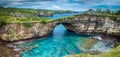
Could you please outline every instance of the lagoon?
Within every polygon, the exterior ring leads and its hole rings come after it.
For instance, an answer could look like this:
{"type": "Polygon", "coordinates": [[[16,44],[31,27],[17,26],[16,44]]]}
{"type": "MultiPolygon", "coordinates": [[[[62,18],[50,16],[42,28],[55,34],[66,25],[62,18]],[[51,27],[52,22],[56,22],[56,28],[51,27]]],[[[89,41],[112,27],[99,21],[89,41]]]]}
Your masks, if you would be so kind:
{"type": "MultiPolygon", "coordinates": [[[[73,32],[69,31],[61,24],[57,25],[53,31],[49,36],[42,39],[34,40],[31,42],[26,43],[17,45],[21,48],[24,48],[35,47],[31,49],[26,49],[21,53],[21,57],[62,57],[68,55],[83,53],[89,50],[99,51],[101,52],[108,51],[112,49],[111,47],[113,47],[113,44],[110,44],[108,47],[108,45],[110,41],[103,41],[99,39],[95,38],[93,40],[92,35],[79,35],[73,32]],[[90,44],[89,41],[89,40],[91,40],[90,44]]],[[[64,13],[66,14],[56,14],[52,17],[48,17],[48,18],[52,18],[54,19],[62,17],[65,17],[70,16],[75,14],[66,13],[68,14],[64,13]]],[[[98,38],[100,38],[99,36],[98,38]]]]}

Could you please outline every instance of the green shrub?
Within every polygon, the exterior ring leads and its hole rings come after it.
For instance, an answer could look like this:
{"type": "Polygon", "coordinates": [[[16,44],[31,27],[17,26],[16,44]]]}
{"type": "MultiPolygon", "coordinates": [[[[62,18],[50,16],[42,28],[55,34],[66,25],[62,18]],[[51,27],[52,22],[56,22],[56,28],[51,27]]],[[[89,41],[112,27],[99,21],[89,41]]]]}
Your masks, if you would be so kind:
{"type": "Polygon", "coordinates": [[[7,24],[8,23],[6,18],[2,16],[0,16],[0,27],[7,24]]]}
{"type": "Polygon", "coordinates": [[[42,20],[39,22],[45,24],[49,22],[49,20],[42,20]]]}
{"type": "Polygon", "coordinates": [[[40,23],[46,24],[47,23],[51,20],[50,19],[43,17],[39,19],[40,23]]]}
{"type": "Polygon", "coordinates": [[[42,20],[40,23],[46,24],[47,22],[42,20]]]}
{"type": "Polygon", "coordinates": [[[75,17],[73,16],[69,16],[68,19],[73,19],[75,17]]]}
{"type": "Polygon", "coordinates": [[[120,46],[119,46],[115,48],[114,48],[109,52],[104,52],[101,54],[99,54],[103,57],[120,57],[120,46]]]}
{"type": "Polygon", "coordinates": [[[0,20],[0,27],[3,27],[1,26],[6,25],[6,22],[1,22],[0,20]]]}
{"type": "Polygon", "coordinates": [[[33,23],[27,22],[28,23],[23,23],[24,26],[29,28],[33,26],[33,23]]]}
{"type": "Polygon", "coordinates": [[[10,40],[14,38],[15,36],[15,30],[14,29],[10,29],[10,40]]]}

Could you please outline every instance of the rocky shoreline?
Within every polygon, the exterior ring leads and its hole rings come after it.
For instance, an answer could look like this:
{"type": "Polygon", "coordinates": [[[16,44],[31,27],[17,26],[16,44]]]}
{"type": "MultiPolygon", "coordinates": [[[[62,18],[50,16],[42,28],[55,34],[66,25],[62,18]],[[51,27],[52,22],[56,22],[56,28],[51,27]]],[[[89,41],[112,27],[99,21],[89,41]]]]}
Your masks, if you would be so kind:
{"type": "MultiPolygon", "coordinates": [[[[15,55],[9,55],[7,56],[16,57],[20,57],[21,53],[24,49],[19,48],[15,45],[18,44],[20,44],[28,42],[30,42],[36,39],[37,38],[31,38],[33,39],[23,41],[11,42],[12,43],[5,42],[3,43],[2,41],[2,45],[5,44],[3,47],[5,46],[10,48],[7,48],[12,51],[11,53],[15,55]]],[[[110,36],[101,34],[100,36],[99,34],[100,38],[102,38],[103,41],[105,41],[111,38],[111,41],[115,43],[116,43],[117,40],[114,38],[110,36]]],[[[84,52],[87,54],[100,54],[102,52],[89,50],[84,52]]],[[[34,48],[36,47],[32,47],[28,48],[24,48],[27,49],[29,49],[34,48]]],[[[90,38],[95,38],[95,36],[94,36],[90,38]]],[[[96,39],[98,39],[97,37],[96,39]]],[[[115,45],[114,47],[116,47],[115,45]]],[[[44,37],[43,38],[44,40],[44,37]]],[[[99,38],[99,40],[100,40],[100,39],[99,38]]],[[[1,45],[1,44],[0,43],[0,45],[1,45]]]]}
{"type": "MultiPolygon", "coordinates": [[[[36,39],[35,38],[32,38],[30,40],[25,40],[25,41],[17,41],[17,42],[11,42],[11,43],[9,43],[7,42],[7,43],[6,42],[3,43],[2,41],[2,45],[5,44],[5,46],[2,46],[3,49],[6,46],[6,47],[9,47],[9,48],[5,48],[5,49],[8,49],[11,50],[12,52],[10,52],[11,54],[13,54],[13,55],[7,55],[7,56],[9,56],[9,57],[20,57],[21,54],[21,52],[27,49],[31,49],[36,47],[28,47],[28,48],[24,48],[23,50],[22,48],[19,48],[16,46],[16,44],[22,44],[27,42],[30,42],[36,39]]],[[[119,45],[119,43],[117,42],[117,40],[107,35],[107,36],[106,35],[100,35],[101,38],[102,38],[103,41],[105,41],[111,38],[112,42],[114,42],[115,45],[114,46],[113,48],[119,45]],[[114,39],[114,40],[113,40],[114,39]],[[117,43],[116,42],[117,42],[117,43]]],[[[85,54],[95,54],[96,55],[96,54],[100,54],[101,52],[98,51],[95,51],[94,50],[92,51],[92,50],[85,51],[85,54]]],[[[2,56],[6,56],[6,55],[2,55],[2,56]]],[[[94,38],[94,37],[91,37],[91,38],[94,38]]],[[[98,39],[97,37],[96,39],[98,39]]],[[[40,38],[41,39],[41,38],[40,38]]],[[[44,39],[44,38],[43,38],[44,39]]],[[[1,44],[0,44],[1,45],[1,44]]],[[[0,49],[1,50],[1,49],[0,49]]],[[[9,52],[8,52],[9,53],[9,52]]]]}
{"type": "Polygon", "coordinates": [[[64,18],[64,20],[62,22],[58,20],[59,21],[53,21],[45,24],[37,22],[32,23],[33,26],[29,27],[25,27],[24,24],[20,23],[13,23],[5,25],[1,27],[0,28],[0,39],[6,41],[12,41],[10,42],[15,41],[29,39],[29,38],[42,37],[50,34],[50,32],[51,34],[56,25],[62,24],[65,28],[74,32],[78,34],[103,34],[108,35],[119,36],[120,34],[120,27],[119,23],[120,24],[119,20],[120,18],[118,17],[110,17],[106,16],[104,17],[97,15],[99,16],[93,15],[75,15],[72,19],[66,18],[64,18]]]}
{"type": "Polygon", "coordinates": [[[24,48],[25,49],[17,47],[16,45],[27,43],[37,39],[43,39],[48,36],[43,36],[45,37],[39,37],[27,39],[23,40],[14,41],[10,42],[12,41],[2,41],[1,39],[0,44],[0,51],[1,53],[2,51],[2,50],[6,51],[10,51],[6,53],[5,51],[4,53],[3,51],[4,54],[5,53],[5,55],[2,54],[2,53],[1,54],[0,57],[5,57],[5,56],[8,57],[20,57],[21,56],[21,52],[25,50],[26,49],[31,49],[36,47],[24,48]],[[7,54],[8,53],[9,53],[11,54],[7,54]],[[6,47],[7,47],[7,48],[6,49],[6,47]]]}
{"type": "Polygon", "coordinates": [[[12,45],[12,47],[9,46],[9,43],[0,43],[0,57],[20,57],[21,50],[19,49],[14,49],[12,45]]]}
{"type": "MultiPolygon", "coordinates": [[[[86,35],[96,34],[101,35],[99,36],[103,39],[101,40],[104,40],[112,38],[116,40],[114,40],[115,46],[116,46],[120,44],[119,40],[120,42],[119,36],[120,38],[120,22],[118,21],[120,18],[114,18],[116,19],[109,17],[94,16],[88,15],[77,15],[79,16],[74,16],[76,17],[72,19],[66,18],[65,19],[62,23],[61,21],[60,24],[62,24],[69,30],[74,32],[78,34],[88,34],[86,35]]],[[[51,22],[46,24],[36,23],[34,23],[32,27],[28,28],[23,26],[23,24],[9,24],[2,27],[0,27],[0,37],[1,41],[0,42],[1,42],[0,46],[1,44],[1,48],[0,50],[2,50],[2,48],[6,47],[6,51],[8,48],[9,52],[7,53],[12,53],[16,56],[10,55],[6,55],[3,57],[7,56],[8,57],[20,57],[20,52],[21,54],[22,49],[17,48],[13,45],[11,45],[15,42],[25,41],[25,42],[33,40],[33,39],[42,38],[49,35],[52,32],[56,25],[58,25],[59,21],[54,21],[56,22],[51,22]]],[[[97,52],[93,51],[94,52],[96,53],[97,52]]]]}
{"type": "MultiPolygon", "coordinates": [[[[8,47],[10,47],[14,54],[14,57],[19,57],[21,54],[21,52],[27,49],[31,49],[36,47],[30,47],[22,49],[20,48],[16,48],[18,47],[14,44],[20,44],[23,43],[21,44],[28,42],[30,42],[36,39],[30,39],[32,40],[23,41],[15,42],[7,44],[8,47]]],[[[109,36],[104,35],[100,35],[100,36],[102,39],[102,41],[105,41],[110,40],[111,37],[111,44],[113,41],[115,45],[117,40],[116,39],[109,36]]],[[[88,50],[83,52],[86,54],[92,54],[97,55],[95,54],[100,54],[101,52],[93,50],[88,50]]],[[[111,48],[113,48],[117,46],[117,45],[113,47],[111,48]]],[[[96,39],[98,39],[98,38],[94,38],[96,39]]],[[[91,37],[93,38],[95,37],[91,37]]],[[[44,39],[44,38],[43,37],[43,39],[44,39]]],[[[101,39],[99,39],[99,40],[100,40],[101,39]]]]}

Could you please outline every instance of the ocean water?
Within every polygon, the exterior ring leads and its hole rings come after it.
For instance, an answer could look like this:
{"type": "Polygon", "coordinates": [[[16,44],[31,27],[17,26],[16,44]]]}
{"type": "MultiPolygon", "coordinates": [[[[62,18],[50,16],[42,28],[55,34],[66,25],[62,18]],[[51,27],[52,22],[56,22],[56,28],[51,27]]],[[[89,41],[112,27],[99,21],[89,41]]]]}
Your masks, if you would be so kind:
{"type": "MultiPolygon", "coordinates": [[[[88,40],[86,40],[91,38],[91,36],[89,35],[78,35],[72,32],[66,30],[66,28],[62,25],[61,24],[56,27],[51,35],[47,37],[42,39],[36,40],[33,41],[28,43],[18,45],[21,46],[19,47],[26,49],[21,53],[21,57],[62,57],[68,55],[77,54],[82,53],[87,50],[96,50],[100,51],[98,50],[103,51],[112,49],[109,47],[111,46],[105,46],[108,44],[103,44],[104,42],[100,40],[97,40],[99,41],[93,43],[94,45],[90,48],[85,48],[86,42],[88,42],[88,40]]],[[[86,44],[89,45],[88,43],[86,44]]]]}
{"type": "Polygon", "coordinates": [[[71,54],[77,54],[83,52],[77,48],[76,45],[79,45],[83,43],[85,39],[90,37],[91,36],[82,35],[78,35],[72,32],[68,32],[64,27],[63,25],[58,25],[54,30],[52,34],[49,36],[41,40],[35,40],[29,43],[22,44],[19,46],[26,48],[26,50],[23,52],[22,51],[21,57],[60,57],[71,54]],[[29,49],[30,46],[31,47],[35,47],[33,46],[38,46],[32,49],[29,49]],[[27,49],[26,47],[27,47],[29,48],[27,49]]]}
{"type": "MultiPolygon", "coordinates": [[[[21,44],[18,45],[18,47],[23,49],[25,50],[21,53],[21,57],[62,57],[67,55],[78,54],[86,52],[87,50],[91,50],[103,52],[106,51],[111,50],[111,48],[113,45],[114,44],[109,44],[110,41],[107,41],[107,44],[106,41],[102,41],[102,39],[98,36],[94,37],[98,40],[94,41],[92,41],[92,43],[88,41],[92,39],[91,36],[93,35],[79,35],[73,32],[67,31],[67,30],[62,24],[58,25],[57,25],[51,34],[51,35],[42,39],[34,40],[30,42],[21,44]]],[[[59,16],[61,17],[62,16],[69,16],[66,14],[61,15],[59,14],[54,16],[53,17],[54,18],[55,18],[59,16]]],[[[51,17],[49,17],[49,18],[53,18],[51,17]]]]}
{"type": "Polygon", "coordinates": [[[53,19],[57,19],[58,18],[71,16],[78,14],[81,14],[81,12],[76,12],[78,13],[65,13],[59,14],[55,14],[52,16],[48,16],[47,18],[53,19]]]}

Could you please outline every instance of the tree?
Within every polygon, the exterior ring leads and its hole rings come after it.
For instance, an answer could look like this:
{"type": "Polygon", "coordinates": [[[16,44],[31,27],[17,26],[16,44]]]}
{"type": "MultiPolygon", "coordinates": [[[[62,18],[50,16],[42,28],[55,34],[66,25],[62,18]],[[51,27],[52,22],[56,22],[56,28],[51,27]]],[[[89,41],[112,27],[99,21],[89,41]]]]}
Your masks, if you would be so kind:
{"type": "Polygon", "coordinates": [[[111,11],[108,9],[106,9],[106,14],[111,14],[111,11]]]}
{"type": "Polygon", "coordinates": [[[112,11],[111,14],[112,15],[116,14],[112,11]]]}
{"type": "Polygon", "coordinates": [[[0,27],[7,24],[7,20],[5,16],[0,16],[0,27]]]}
{"type": "Polygon", "coordinates": [[[88,12],[88,14],[94,14],[95,11],[93,9],[89,9],[88,12]]]}
{"type": "Polygon", "coordinates": [[[96,9],[96,14],[101,14],[102,12],[103,11],[99,8],[96,9]]]}
{"type": "Polygon", "coordinates": [[[87,13],[89,12],[86,11],[82,12],[82,14],[89,14],[87,13]]]}
{"type": "Polygon", "coordinates": [[[0,9],[5,7],[0,6],[0,9]]]}
{"type": "Polygon", "coordinates": [[[114,13],[117,15],[120,15],[120,10],[118,10],[114,13]]]}

